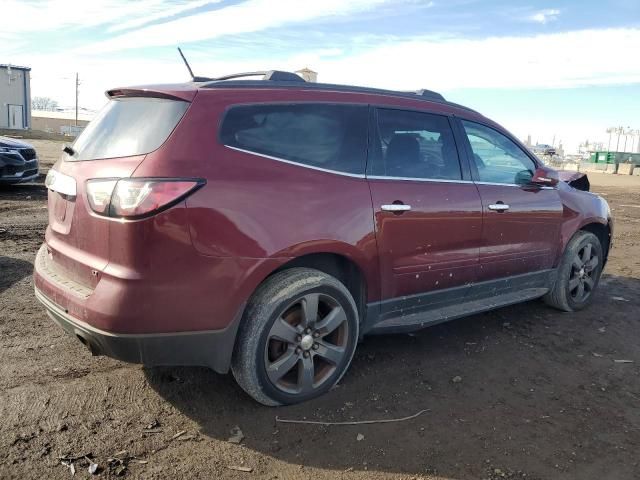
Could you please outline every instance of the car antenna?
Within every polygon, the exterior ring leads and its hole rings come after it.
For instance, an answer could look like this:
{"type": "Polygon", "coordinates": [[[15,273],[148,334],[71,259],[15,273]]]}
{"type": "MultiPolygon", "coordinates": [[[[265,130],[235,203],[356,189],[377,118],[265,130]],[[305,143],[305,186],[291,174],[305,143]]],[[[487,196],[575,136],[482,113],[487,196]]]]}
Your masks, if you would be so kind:
{"type": "Polygon", "coordinates": [[[203,77],[195,76],[189,64],[180,47],[177,47],[177,48],[182,59],[184,63],[188,70],[193,82],[198,82],[207,81],[214,80],[212,79],[207,77],[203,77]]]}

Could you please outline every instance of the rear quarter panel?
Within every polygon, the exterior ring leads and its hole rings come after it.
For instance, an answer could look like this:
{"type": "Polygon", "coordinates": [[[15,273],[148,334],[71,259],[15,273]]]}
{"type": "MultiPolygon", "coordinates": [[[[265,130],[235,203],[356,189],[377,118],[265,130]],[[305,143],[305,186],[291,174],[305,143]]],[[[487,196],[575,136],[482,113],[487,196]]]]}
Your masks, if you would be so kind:
{"type": "MultiPolygon", "coordinates": [[[[370,191],[366,179],[320,171],[234,150],[218,143],[219,121],[230,104],[265,101],[294,101],[288,91],[261,92],[249,91],[238,92],[200,91],[185,118],[169,143],[159,151],[149,154],[134,176],[202,177],[208,184],[186,200],[191,239],[196,250],[203,256],[222,258],[272,259],[277,265],[304,254],[326,252],[344,255],[359,266],[367,280],[369,301],[379,299],[379,270],[370,191]]],[[[270,272],[259,268],[247,275],[247,285],[255,287],[270,272]]],[[[327,95],[327,101],[336,97],[327,95]]],[[[316,92],[312,100],[318,100],[316,92]]]]}

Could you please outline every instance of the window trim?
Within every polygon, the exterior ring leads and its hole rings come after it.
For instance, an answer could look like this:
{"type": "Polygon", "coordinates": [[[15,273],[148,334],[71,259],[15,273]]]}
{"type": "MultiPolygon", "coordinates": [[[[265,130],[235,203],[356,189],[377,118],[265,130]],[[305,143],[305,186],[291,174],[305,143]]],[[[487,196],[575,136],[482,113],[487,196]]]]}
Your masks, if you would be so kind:
{"type": "Polygon", "coordinates": [[[405,177],[381,176],[375,175],[368,175],[366,178],[369,180],[377,180],[400,181],[412,181],[416,182],[437,183],[446,183],[465,184],[469,184],[478,183],[469,180],[434,179],[421,178],[405,177]]]}
{"type": "MultiPolygon", "coordinates": [[[[465,154],[469,163],[473,181],[479,185],[507,186],[518,187],[529,186],[515,183],[487,182],[480,180],[478,171],[473,154],[472,148],[462,122],[465,121],[471,123],[475,123],[484,127],[492,130],[502,135],[514,143],[533,163],[536,169],[541,167],[540,161],[534,156],[522,145],[520,141],[516,139],[508,132],[499,129],[485,122],[470,119],[465,117],[456,116],[455,120],[461,133],[465,150],[465,154]]],[[[555,187],[542,187],[539,189],[555,189],[555,187]]]]}
{"type": "Polygon", "coordinates": [[[295,166],[301,167],[313,170],[349,177],[363,179],[367,177],[363,174],[356,174],[345,172],[322,168],[285,159],[260,153],[225,144],[221,144],[226,148],[243,153],[261,157],[295,166]]]}
{"type": "Polygon", "coordinates": [[[462,149],[453,114],[447,114],[414,108],[403,107],[380,104],[370,104],[369,138],[367,151],[367,161],[365,173],[368,179],[377,180],[413,181],[433,183],[473,183],[470,173],[466,157],[466,152],[462,149]],[[416,113],[442,117],[446,119],[452,134],[457,155],[458,164],[460,171],[461,179],[445,179],[412,177],[399,177],[387,175],[370,175],[369,168],[372,163],[372,142],[380,138],[378,130],[379,123],[378,116],[379,110],[393,110],[403,112],[416,113]]]}

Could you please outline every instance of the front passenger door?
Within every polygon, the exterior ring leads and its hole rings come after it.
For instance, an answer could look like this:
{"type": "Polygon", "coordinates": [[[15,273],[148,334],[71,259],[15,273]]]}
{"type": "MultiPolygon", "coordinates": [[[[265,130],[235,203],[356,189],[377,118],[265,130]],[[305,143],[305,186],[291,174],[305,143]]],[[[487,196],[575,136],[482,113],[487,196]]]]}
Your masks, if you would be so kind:
{"type": "Polygon", "coordinates": [[[480,250],[479,282],[546,270],[553,268],[559,252],[561,223],[563,215],[563,206],[556,188],[530,184],[537,164],[529,155],[511,139],[497,130],[479,123],[461,120],[466,135],[472,163],[472,170],[483,204],[482,246],[480,250]]]}

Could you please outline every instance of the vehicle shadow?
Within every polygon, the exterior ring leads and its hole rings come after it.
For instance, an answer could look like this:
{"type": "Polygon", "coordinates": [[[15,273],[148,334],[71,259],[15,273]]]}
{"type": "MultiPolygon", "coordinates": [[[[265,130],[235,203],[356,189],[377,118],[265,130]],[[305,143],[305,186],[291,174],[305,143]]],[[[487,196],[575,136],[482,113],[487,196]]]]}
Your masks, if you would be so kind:
{"type": "Polygon", "coordinates": [[[639,356],[637,328],[640,279],[606,276],[591,308],[571,314],[555,311],[538,300],[435,326],[412,335],[369,336],[359,347],[349,371],[338,387],[321,398],[304,404],[278,408],[262,407],[249,398],[235,383],[231,375],[218,375],[204,368],[158,368],[145,370],[149,384],[164,398],[199,425],[202,435],[225,442],[236,424],[244,432],[244,447],[292,464],[344,471],[349,469],[413,474],[436,474],[449,478],[524,478],[556,478],[569,475],[573,478],[631,478],[637,473],[627,453],[615,446],[640,443],[640,407],[633,396],[640,394],[640,380],[631,367],[615,363],[613,359],[639,356]],[[330,426],[277,423],[276,418],[330,422],[356,421],[405,417],[426,409],[424,414],[403,422],[349,426],[330,426]],[[592,455],[594,447],[603,455],[592,455]]]}
{"type": "Polygon", "coordinates": [[[5,256],[0,256],[0,294],[17,282],[30,275],[33,270],[33,264],[27,261],[5,256]]]}
{"type": "Polygon", "coordinates": [[[38,200],[46,200],[47,196],[47,189],[44,184],[44,178],[41,174],[34,182],[18,184],[0,184],[0,199],[5,200],[25,200],[27,196],[32,197],[29,199],[38,200]]]}

